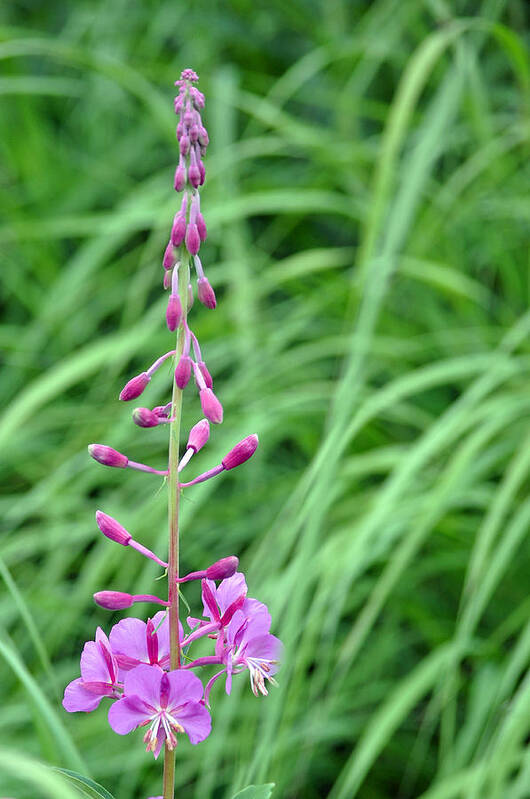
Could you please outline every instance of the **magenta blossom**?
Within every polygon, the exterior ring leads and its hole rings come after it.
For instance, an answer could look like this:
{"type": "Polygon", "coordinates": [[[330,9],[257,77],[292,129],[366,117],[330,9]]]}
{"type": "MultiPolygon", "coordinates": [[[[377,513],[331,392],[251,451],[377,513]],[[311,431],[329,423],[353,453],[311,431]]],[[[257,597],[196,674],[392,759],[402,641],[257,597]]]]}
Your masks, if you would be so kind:
{"type": "Polygon", "coordinates": [[[124,697],[113,704],[109,710],[109,724],[116,733],[124,735],[141,726],[150,725],[144,737],[147,751],[152,751],[156,759],[165,741],[170,751],[177,746],[177,733],[186,733],[193,745],[207,738],[211,730],[211,717],[203,702],[203,685],[198,677],[188,671],[176,670],[166,673],[157,666],[151,666],[142,664],[126,673],[124,684],[124,697]]]}
{"type": "Polygon", "coordinates": [[[85,644],[80,662],[81,677],[73,681],[66,687],[62,704],[69,713],[78,711],[89,712],[97,708],[104,696],[119,698],[121,694],[118,679],[118,664],[112,652],[109,641],[102,629],[98,627],[96,633],[95,641],[90,641],[85,644]]]}
{"type": "Polygon", "coordinates": [[[245,579],[243,573],[237,572],[229,578],[222,580],[218,588],[213,580],[207,579],[202,579],[202,594],[204,613],[210,621],[203,620],[188,616],[188,623],[191,628],[200,628],[184,641],[185,646],[201,634],[223,628],[227,626],[236,610],[240,609],[245,601],[247,590],[245,579]]]}
{"type": "MultiPolygon", "coordinates": [[[[266,612],[254,608],[257,612],[253,615],[247,617],[243,609],[235,613],[227,629],[226,639],[227,647],[226,654],[227,672],[226,690],[229,695],[231,691],[232,674],[236,674],[248,669],[252,691],[257,696],[259,692],[263,695],[269,694],[265,685],[266,678],[275,686],[274,675],[277,671],[282,649],[282,642],[273,635],[269,633],[270,619],[266,606],[262,605],[266,612]]],[[[247,600],[256,602],[261,605],[257,600],[247,600]]]]}
{"type": "MultiPolygon", "coordinates": [[[[119,667],[124,671],[128,671],[141,664],[157,665],[163,669],[169,669],[170,661],[170,641],[168,615],[166,611],[160,611],[146,622],[136,618],[126,618],[114,625],[109,636],[111,646],[119,667]]],[[[183,635],[182,626],[179,622],[179,636],[182,641],[183,635]]]]}

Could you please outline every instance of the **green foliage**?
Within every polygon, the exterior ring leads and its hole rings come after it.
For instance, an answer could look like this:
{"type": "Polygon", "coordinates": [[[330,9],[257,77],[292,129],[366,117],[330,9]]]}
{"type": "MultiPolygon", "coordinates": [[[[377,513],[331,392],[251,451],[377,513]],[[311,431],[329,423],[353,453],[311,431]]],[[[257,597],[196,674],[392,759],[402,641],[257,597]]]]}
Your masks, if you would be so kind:
{"type": "MultiPolygon", "coordinates": [[[[93,606],[91,594],[103,589],[156,593],[155,566],[98,536],[93,514],[98,507],[119,519],[140,540],[163,555],[166,538],[165,490],[158,478],[103,468],[87,457],[86,444],[99,441],[160,468],[166,456],[166,430],[137,430],[117,396],[125,381],[170,346],[164,319],[161,260],[176,204],[172,184],[176,156],[172,85],[183,67],[196,68],[207,99],[205,119],[211,138],[202,206],[210,234],[200,255],[220,301],[215,313],[195,307],[192,320],[225,410],[225,421],[190,468],[191,476],[212,465],[242,436],[257,431],[261,446],[250,464],[184,493],[182,568],[194,570],[228,554],[239,554],[252,594],[268,602],[286,653],[277,688],[258,701],[240,676],[228,698],[219,683],[212,692],[213,734],[196,748],[181,740],[177,750],[177,797],[230,798],[244,785],[273,781],[281,798],[526,799],[530,780],[529,470],[530,369],[528,140],[529,76],[524,2],[413,0],[186,3],[164,0],[154,4],[80,1],[27,8],[11,2],[0,9],[0,249],[2,253],[0,420],[3,535],[0,542],[0,729],[11,750],[0,750],[0,795],[76,797],[80,793],[49,765],[87,774],[118,797],[153,797],[161,792],[161,765],[143,751],[140,733],[117,737],[107,725],[105,703],[96,713],[67,715],[59,704],[64,685],[77,676],[81,643],[120,618],[93,606]]],[[[145,405],[166,401],[169,372],[163,368],[146,391],[145,405]]],[[[199,406],[191,389],[185,407],[185,427],[198,419],[199,406]]],[[[193,610],[199,588],[190,584],[182,592],[193,610]]]]}
{"type": "Polygon", "coordinates": [[[100,785],[96,783],[92,780],[76,772],[64,769],[57,769],[57,771],[66,776],[70,782],[74,785],[79,793],[89,799],[115,799],[112,795],[100,785]]]}

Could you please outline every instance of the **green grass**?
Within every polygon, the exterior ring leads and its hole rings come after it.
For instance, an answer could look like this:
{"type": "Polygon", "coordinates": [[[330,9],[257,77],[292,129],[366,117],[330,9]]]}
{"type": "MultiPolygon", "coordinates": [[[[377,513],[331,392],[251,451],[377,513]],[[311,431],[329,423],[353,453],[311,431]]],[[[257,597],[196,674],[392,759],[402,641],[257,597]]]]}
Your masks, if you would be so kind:
{"type": "MultiPolygon", "coordinates": [[[[192,319],[225,410],[225,419],[192,470],[210,467],[247,432],[260,434],[260,450],[247,467],[186,492],[183,503],[183,569],[195,569],[227,554],[239,554],[251,592],[271,605],[273,628],[287,647],[277,689],[258,701],[242,677],[229,698],[218,685],[212,696],[214,733],[197,748],[182,741],[177,752],[177,796],[229,799],[246,784],[274,782],[277,799],[483,799],[528,799],[530,780],[529,472],[530,468],[529,91],[528,20],[523,1],[417,0],[249,2],[86,3],[9,6],[0,11],[0,249],[2,253],[1,400],[0,679],[0,794],[19,798],[74,795],[74,788],[41,763],[82,772],[122,799],[158,794],[161,766],[143,751],[140,735],[115,736],[104,711],[67,715],[59,704],[64,685],[77,675],[81,643],[119,619],[95,607],[90,596],[101,588],[156,592],[153,566],[99,538],[92,515],[98,507],[115,516],[146,545],[163,553],[167,534],[165,494],[157,478],[99,468],[85,453],[88,442],[106,443],[160,469],[166,453],[166,431],[136,429],[116,396],[124,382],[169,347],[161,285],[161,258],[175,206],[172,179],[176,155],[171,89],[182,67],[197,69],[207,100],[205,119],[211,138],[202,206],[210,232],[202,260],[220,301],[215,314],[195,307],[192,319]]],[[[163,369],[148,389],[146,404],[165,402],[170,369],[163,369]]],[[[185,403],[186,427],[198,418],[198,405],[192,391],[185,403]]],[[[199,595],[193,585],[184,592],[192,607],[199,595]]]]}

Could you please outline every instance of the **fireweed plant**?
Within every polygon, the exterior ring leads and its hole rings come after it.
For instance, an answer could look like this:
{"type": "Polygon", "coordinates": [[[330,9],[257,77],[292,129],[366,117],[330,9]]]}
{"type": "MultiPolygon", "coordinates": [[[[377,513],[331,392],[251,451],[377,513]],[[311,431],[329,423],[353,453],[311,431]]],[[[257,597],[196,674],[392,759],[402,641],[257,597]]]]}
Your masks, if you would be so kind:
{"type": "Polygon", "coordinates": [[[72,681],[65,689],[63,705],[68,712],[95,710],[104,698],[112,701],[107,715],[111,728],[121,736],[143,727],[145,748],[157,758],[164,746],[163,799],[174,798],[175,749],[179,734],[186,734],[193,745],[205,740],[211,732],[210,698],[213,685],[224,677],[226,693],[231,694],[232,676],[248,670],[252,692],[267,695],[267,682],[274,683],[282,643],[269,632],[271,621],[266,605],[247,596],[247,586],[236,556],[228,556],[203,569],[181,577],[179,573],[179,503],[181,491],[241,465],[252,456],[258,445],[258,437],[251,434],[241,441],[214,467],[187,482],[181,482],[181,473],[210,437],[210,423],[221,424],[224,409],[214,393],[212,379],[201,354],[199,343],[187,321],[195,297],[189,273],[195,268],[198,300],[210,310],[216,307],[216,296],[203,270],[198,251],[208,232],[201,212],[199,190],[205,179],[204,157],[209,139],[200,117],[205,98],[195,85],[199,77],[190,68],[182,72],[174,105],[178,121],[176,132],[180,152],[173,188],[183,195],[163,258],[164,287],[169,290],[166,318],[168,330],[176,334],[176,347],[161,356],[145,371],[129,380],[120,393],[120,401],[137,400],[161,365],[173,357],[175,366],[171,402],[154,408],[136,408],[131,416],[139,427],[169,426],[168,470],[158,470],[134,461],[107,445],[90,444],[89,454],[104,466],[136,470],[165,477],[168,487],[169,542],[167,563],[135,539],[118,521],[98,509],[95,522],[104,536],[122,546],[132,548],[164,569],[168,580],[168,597],[104,590],[93,595],[97,605],[110,610],[128,609],[135,603],[151,603],[164,607],[146,621],[128,617],[113,626],[108,636],[98,627],[94,639],[84,645],[80,665],[81,677],[72,681]],[[183,395],[193,373],[204,417],[191,428],[184,453],[178,456],[183,395]],[[188,632],[179,621],[179,585],[194,580],[202,580],[202,615],[187,618],[188,632]],[[193,658],[193,643],[204,637],[211,641],[212,654],[193,658]],[[205,681],[202,670],[213,667],[214,674],[205,681]]]}

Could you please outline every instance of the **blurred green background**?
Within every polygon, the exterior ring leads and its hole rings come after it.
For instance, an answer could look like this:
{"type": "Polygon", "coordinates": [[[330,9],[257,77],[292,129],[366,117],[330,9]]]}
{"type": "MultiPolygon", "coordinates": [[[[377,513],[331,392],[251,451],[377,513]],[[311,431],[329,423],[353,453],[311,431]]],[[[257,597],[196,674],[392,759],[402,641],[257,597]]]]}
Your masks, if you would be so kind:
{"type": "MultiPolygon", "coordinates": [[[[140,732],[121,738],[108,729],[105,709],[69,716],[59,704],[65,684],[77,676],[82,642],[120,618],[96,608],[91,594],[105,588],[152,592],[157,569],[98,536],[93,514],[98,507],[116,517],[140,540],[163,555],[166,537],[166,495],[158,478],[102,468],[87,457],[86,444],[103,442],[161,469],[168,431],[136,429],[117,395],[124,382],[172,345],[164,323],[161,259],[177,200],[171,186],[177,157],[172,108],[173,82],[185,66],[199,72],[210,139],[202,206],[210,234],[200,253],[220,303],[214,314],[197,305],[191,317],[225,409],[225,420],[189,472],[207,469],[246,433],[259,432],[261,447],[247,466],[184,494],[182,568],[195,570],[224,555],[239,553],[252,595],[268,602],[286,650],[278,688],[256,700],[242,676],[228,698],[219,684],[212,695],[214,734],[197,748],[183,741],[177,751],[177,796],[226,799],[249,782],[276,782],[276,799],[413,799],[523,799],[530,796],[530,570],[528,477],[530,461],[528,10],[522,0],[445,0],[160,2],[27,2],[4,3],[0,12],[0,178],[2,281],[0,453],[2,464],[0,563],[0,794],[19,798],[60,795],[34,761],[84,771],[121,799],[159,794],[161,765],[144,752],[140,732]]],[[[168,399],[169,367],[154,379],[145,397],[151,407],[168,399]]],[[[192,389],[186,399],[185,425],[197,420],[200,406],[192,389]]],[[[196,608],[197,589],[190,586],[184,596],[196,608]]]]}

